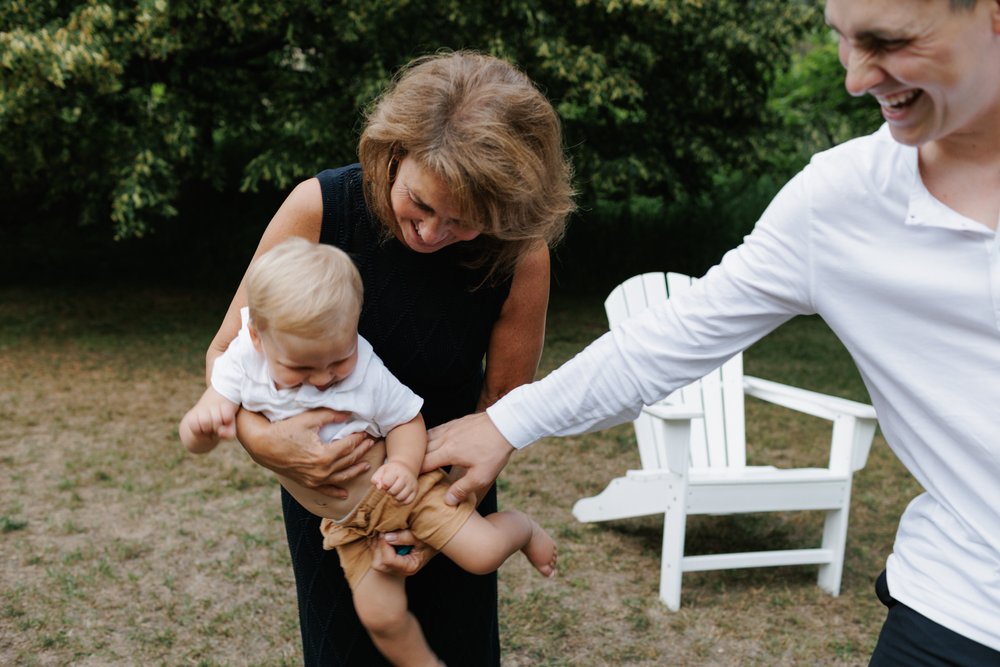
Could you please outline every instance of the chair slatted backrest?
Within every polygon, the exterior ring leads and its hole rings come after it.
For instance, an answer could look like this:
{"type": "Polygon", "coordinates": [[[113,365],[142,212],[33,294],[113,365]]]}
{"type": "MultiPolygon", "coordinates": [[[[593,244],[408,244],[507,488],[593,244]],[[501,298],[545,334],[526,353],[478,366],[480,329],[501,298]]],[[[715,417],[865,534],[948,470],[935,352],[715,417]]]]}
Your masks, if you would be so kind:
{"type": "MultiPolygon", "coordinates": [[[[664,399],[667,404],[681,404],[699,409],[703,412],[704,418],[692,421],[690,462],[693,467],[745,467],[746,461],[742,354],[738,354],[717,369],[664,399]]],[[[696,280],[679,273],[646,273],[628,279],[613,290],[604,303],[610,326],[613,327],[647,308],[689,288],[696,280]]],[[[665,443],[659,442],[650,416],[641,413],[634,423],[643,469],[667,468],[665,443]]]]}

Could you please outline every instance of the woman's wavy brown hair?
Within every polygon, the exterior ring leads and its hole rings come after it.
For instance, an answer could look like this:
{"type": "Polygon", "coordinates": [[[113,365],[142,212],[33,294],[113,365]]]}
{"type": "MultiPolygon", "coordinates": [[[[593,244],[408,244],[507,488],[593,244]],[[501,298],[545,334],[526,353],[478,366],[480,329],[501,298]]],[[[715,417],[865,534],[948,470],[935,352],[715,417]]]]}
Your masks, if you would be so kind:
{"type": "Polygon", "coordinates": [[[396,161],[406,156],[435,174],[451,193],[466,223],[482,231],[474,241],[477,252],[472,264],[487,267],[487,283],[511,276],[519,260],[540,242],[553,245],[564,236],[566,219],[574,209],[571,168],[563,149],[560,119],[550,103],[526,75],[507,61],[475,52],[459,51],[420,57],[405,66],[369,110],[358,149],[366,183],[365,195],[370,208],[392,234],[400,232],[391,206],[390,191],[396,161]]]}

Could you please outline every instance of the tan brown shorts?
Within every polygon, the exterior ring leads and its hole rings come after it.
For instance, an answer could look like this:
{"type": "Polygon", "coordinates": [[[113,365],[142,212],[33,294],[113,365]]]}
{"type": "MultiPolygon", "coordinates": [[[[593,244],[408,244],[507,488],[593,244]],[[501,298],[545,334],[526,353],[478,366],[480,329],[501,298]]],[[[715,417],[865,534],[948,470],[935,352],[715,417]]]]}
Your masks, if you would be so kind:
{"type": "Polygon", "coordinates": [[[445,496],[449,486],[443,471],[437,470],[418,476],[417,498],[409,505],[400,505],[383,490],[372,487],[354,510],[341,520],[322,519],[320,529],[324,537],[323,548],[329,550],[336,548],[349,585],[353,590],[371,566],[372,556],[367,539],[376,534],[409,528],[416,538],[438,551],[445,546],[475,510],[476,504],[474,498],[468,498],[458,506],[445,505],[445,496]]]}

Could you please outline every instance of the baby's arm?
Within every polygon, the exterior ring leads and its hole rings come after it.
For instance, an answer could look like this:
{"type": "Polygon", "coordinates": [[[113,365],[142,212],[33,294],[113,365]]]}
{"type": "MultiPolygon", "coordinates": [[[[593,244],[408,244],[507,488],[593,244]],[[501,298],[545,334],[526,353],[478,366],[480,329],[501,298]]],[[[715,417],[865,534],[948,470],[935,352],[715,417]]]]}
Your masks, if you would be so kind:
{"type": "Polygon", "coordinates": [[[416,495],[417,483],[416,479],[421,467],[427,444],[426,430],[422,416],[419,414],[413,419],[392,429],[386,436],[387,462],[373,473],[371,481],[377,488],[385,490],[401,504],[407,504],[413,501],[416,495]]]}
{"type": "Polygon", "coordinates": [[[221,439],[231,439],[236,437],[235,418],[239,405],[227,399],[210,386],[198,401],[181,420],[179,427],[180,438],[188,450],[195,453],[205,453],[211,451],[221,439]]]}

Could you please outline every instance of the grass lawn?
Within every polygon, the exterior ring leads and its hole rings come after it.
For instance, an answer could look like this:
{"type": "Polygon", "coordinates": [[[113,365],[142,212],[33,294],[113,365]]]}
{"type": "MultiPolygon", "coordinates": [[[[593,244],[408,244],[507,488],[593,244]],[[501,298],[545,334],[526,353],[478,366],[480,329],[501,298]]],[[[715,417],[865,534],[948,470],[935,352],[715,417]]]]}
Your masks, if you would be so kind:
{"type": "MultiPolygon", "coordinates": [[[[233,443],[201,458],[186,454],[177,439],[176,422],[203,390],[204,351],[226,307],[229,297],[158,288],[0,288],[0,549],[0,665],[295,665],[300,663],[294,590],[282,525],[277,482],[233,443]]],[[[500,570],[503,665],[866,665],[884,614],[871,589],[889,551],[900,512],[919,489],[877,435],[867,467],[855,477],[842,596],[832,599],[815,585],[815,566],[694,573],[684,576],[681,612],[671,614],[657,600],[660,517],[582,525],[569,512],[576,499],[600,491],[609,479],[639,464],[629,424],[594,434],[541,442],[515,456],[499,480],[501,505],[531,512],[559,541],[560,576],[544,581],[523,558],[515,557],[500,570]]],[[[868,400],[852,362],[821,320],[802,317],[782,327],[745,354],[746,373],[859,400],[868,400]]],[[[791,548],[819,544],[823,518],[810,514],[691,518],[687,538],[689,552],[719,548],[791,548]]],[[[751,401],[747,416],[751,461],[795,465],[823,464],[828,450],[828,424],[751,401]]],[[[606,330],[600,297],[554,299],[540,377],[606,330]]]]}

